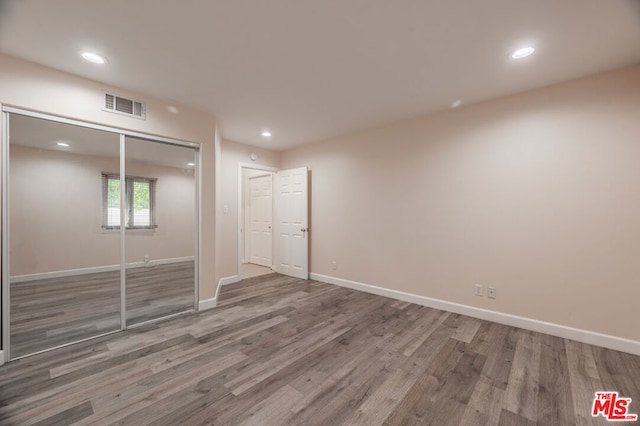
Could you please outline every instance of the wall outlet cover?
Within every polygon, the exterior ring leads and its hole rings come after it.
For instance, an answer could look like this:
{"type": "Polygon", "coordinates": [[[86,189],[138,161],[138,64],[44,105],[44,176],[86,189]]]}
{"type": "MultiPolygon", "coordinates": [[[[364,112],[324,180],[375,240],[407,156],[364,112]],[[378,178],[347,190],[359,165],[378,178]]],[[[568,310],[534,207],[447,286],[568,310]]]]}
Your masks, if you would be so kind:
{"type": "Polygon", "coordinates": [[[478,296],[482,296],[483,294],[483,285],[481,284],[476,284],[475,287],[475,295],[478,296]]]}
{"type": "Polygon", "coordinates": [[[487,294],[488,298],[496,299],[496,288],[494,287],[488,287],[487,290],[487,294]]]}

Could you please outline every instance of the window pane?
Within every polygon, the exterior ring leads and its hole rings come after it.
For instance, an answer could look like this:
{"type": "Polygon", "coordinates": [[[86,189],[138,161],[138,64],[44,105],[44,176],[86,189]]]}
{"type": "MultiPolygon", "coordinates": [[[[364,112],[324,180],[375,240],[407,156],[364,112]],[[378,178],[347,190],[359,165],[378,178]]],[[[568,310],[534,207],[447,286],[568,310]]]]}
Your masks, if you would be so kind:
{"type": "Polygon", "coordinates": [[[133,226],[151,226],[150,213],[150,183],[142,181],[134,181],[133,188],[133,197],[134,219],[133,226]]]}
{"type": "Polygon", "coordinates": [[[119,179],[108,178],[107,187],[107,226],[116,226],[116,227],[120,225],[120,183],[119,179]]]}

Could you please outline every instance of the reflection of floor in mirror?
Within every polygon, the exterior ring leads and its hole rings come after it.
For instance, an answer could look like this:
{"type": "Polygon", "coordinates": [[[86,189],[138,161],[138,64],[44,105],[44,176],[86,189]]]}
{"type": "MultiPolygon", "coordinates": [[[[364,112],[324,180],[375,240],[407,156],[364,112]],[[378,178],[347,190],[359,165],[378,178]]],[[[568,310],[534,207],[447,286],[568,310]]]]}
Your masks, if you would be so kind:
{"type": "MultiPolygon", "coordinates": [[[[120,271],[105,272],[24,282],[11,284],[11,354],[13,358],[119,329],[120,325],[120,271]]],[[[127,269],[127,320],[129,325],[192,309],[194,305],[194,261],[127,269]]]]}
{"type": "Polygon", "coordinates": [[[241,268],[240,275],[241,279],[251,278],[253,277],[260,276],[272,273],[274,272],[271,268],[250,263],[242,263],[241,268]]]}

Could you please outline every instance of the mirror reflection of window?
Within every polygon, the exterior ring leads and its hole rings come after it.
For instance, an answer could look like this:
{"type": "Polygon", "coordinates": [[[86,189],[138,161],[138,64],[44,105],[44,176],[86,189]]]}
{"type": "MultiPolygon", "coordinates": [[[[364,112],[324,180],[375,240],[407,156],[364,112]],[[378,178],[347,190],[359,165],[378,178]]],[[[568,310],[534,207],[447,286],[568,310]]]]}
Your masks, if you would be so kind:
{"type": "MultiPolygon", "coordinates": [[[[153,178],[137,177],[128,176],[125,178],[126,192],[126,202],[125,207],[126,229],[153,229],[157,227],[156,216],[155,196],[157,183],[157,179],[153,178]]],[[[121,199],[120,186],[120,174],[102,172],[103,220],[102,225],[103,229],[119,229],[120,225],[120,203],[121,199]]]]}

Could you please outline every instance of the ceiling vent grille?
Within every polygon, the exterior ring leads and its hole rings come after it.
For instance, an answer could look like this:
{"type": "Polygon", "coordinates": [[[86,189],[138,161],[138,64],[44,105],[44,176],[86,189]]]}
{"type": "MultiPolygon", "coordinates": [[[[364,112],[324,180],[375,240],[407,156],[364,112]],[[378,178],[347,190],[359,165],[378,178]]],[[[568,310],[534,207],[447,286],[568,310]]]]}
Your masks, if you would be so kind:
{"type": "Polygon", "coordinates": [[[105,111],[117,113],[142,119],[146,119],[146,111],[145,104],[142,102],[133,100],[109,93],[105,93],[104,102],[104,109],[105,111]]]}

